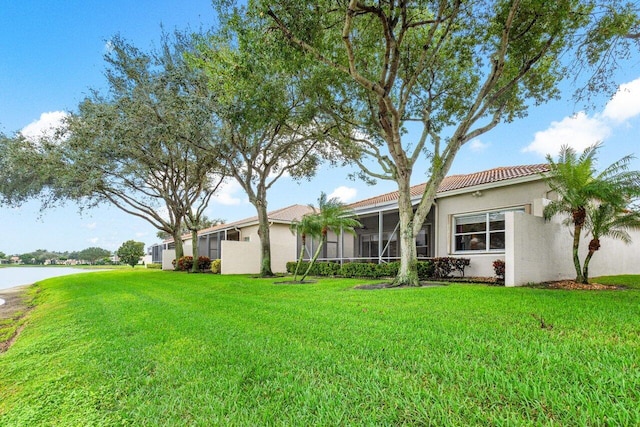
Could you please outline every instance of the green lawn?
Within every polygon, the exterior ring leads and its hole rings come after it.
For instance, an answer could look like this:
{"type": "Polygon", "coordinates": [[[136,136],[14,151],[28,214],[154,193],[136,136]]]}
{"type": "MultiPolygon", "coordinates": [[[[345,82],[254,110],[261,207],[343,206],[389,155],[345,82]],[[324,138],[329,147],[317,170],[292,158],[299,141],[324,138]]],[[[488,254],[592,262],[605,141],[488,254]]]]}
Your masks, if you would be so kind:
{"type": "Polygon", "coordinates": [[[465,285],[413,289],[353,290],[357,280],[322,280],[312,285],[275,285],[272,280],[142,270],[101,272],[50,279],[38,285],[37,306],[29,315],[26,327],[12,348],[0,356],[0,425],[9,425],[395,425],[640,425],[640,291],[571,291],[465,285]],[[540,328],[540,315],[548,328],[540,328]]]}

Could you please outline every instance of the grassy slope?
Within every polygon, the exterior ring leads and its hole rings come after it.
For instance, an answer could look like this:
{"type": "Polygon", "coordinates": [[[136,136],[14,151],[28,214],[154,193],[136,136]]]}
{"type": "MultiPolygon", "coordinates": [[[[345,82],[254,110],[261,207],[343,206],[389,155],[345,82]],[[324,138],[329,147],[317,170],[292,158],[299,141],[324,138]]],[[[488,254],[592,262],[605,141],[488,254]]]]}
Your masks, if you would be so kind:
{"type": "Polygon", "coordinates": [[[324,280],[314,285],[274,285],[272,280],[185,274],[138,270],[134,272],[118,271],[54,278],[40,284],[39,303],[17,343],[0,358],[0,425],[60,424],[65,425],[196,425],[415,424],[456,425],[483,424],[640,424],[640,294],[637,290],[590,292],[457,285],[433,288],[360,291],[351,289],[358,281],[324,280]],[[532,313],[554,326],[543,330],[532,313]]]}

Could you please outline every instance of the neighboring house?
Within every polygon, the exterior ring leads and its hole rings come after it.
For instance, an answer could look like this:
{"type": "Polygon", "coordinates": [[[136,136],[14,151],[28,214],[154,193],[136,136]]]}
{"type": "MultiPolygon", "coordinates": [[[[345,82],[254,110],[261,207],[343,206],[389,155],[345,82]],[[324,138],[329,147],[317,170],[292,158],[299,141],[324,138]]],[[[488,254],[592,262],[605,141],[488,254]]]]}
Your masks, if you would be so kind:
{"type": "MultiPolygon", "coordinates": [[[[547,222],[542,217],[543,207],[556,196],[549,189],[541,175],[549,170],[547,164],[501,167],[470,174],[448,176],[441,183],[433,206],[417,238],[418,258],[424,260],[435,257],[464,257],[472,260],[466,271],[467,276],[494,277],[493,261],[500,258],[506,262],[505,285],[510,286],[576,277],[571,258],[572,239],[568,228],[559,217],[547,222]]],[[[319,260],[339,262],[391,262],[399,259],[397,191],[349,204],[363,225],[354,236],[347,234],[335,235],[330,233],[319,260]]],[[[222,258],[222,273],[259,273],[259,246],[234,246],[226,240],[257,242],[257,217],[230,224],[226,224],[203,231],[200,241],[209,239],[202,254],[215,258],[222,258]],[[231,245],[229,253],[220,243],[231,245]]],[[[634,258],[635,251],[618,241],[602,239],[602,248],[594,257],[590,265],[590,276],[625,273],[640,274],[640,264],[634,258]]],[[[289,214],[282,224],[283,232],[271,232],[272,251],[279,259],[273,263],[273,271],[284,271],[285,262],[295,260],[302,239],[293,237],[288,227],[292,220],[300,217],[308,207],[296,205],[272,213],[296,211],[296,215],[289,214]]],[[[423,194],[425,183],[411,187],[411,193],[416,205],[423,194]]],[[[307,239],[306,257],[310,257],[315,251],[317,242],[307,239]]],[[[640,247],[640,233],[634,232],[632,236],[635,248],[640,247]]],[[[583,237],[581,259],[586,255],[588,239],[583,237]]]]}
{"type": "MultiPolygon", "coordinates": [[[[221,259],[222,274],[255,274],[260,272],[260,261],[261,257],[260,244],[258,233],[258,218],[257,216],[230,223],[222,224],[199,231],[199,251],[200,256],[207,256],[213,260],[221,259]]],[[[277,272],[286,272],[286,262],[297,259],[297,248],[296,237],[290,230],[290,224],[313,210],[307,205],[292,205],[269,213],[272,265],[272,271],[277,272]]],[[[175,258],[175,246],[172,238],[159,245],[155,245],[150,248],[153,262],[162,263],[163,269],[173,269],[172,262],[175,258]]],[[[190,234],[183,237],[185,255],[193,255],[192,246],[190,234]]]]}

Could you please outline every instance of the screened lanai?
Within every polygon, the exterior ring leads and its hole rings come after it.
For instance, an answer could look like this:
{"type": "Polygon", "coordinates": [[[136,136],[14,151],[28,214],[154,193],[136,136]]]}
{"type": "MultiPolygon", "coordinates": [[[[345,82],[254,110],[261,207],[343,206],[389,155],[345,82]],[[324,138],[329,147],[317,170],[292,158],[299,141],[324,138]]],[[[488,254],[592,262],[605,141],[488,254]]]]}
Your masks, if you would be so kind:
{"type": "MultiPolygon", "coordinates": [[[[337,235],[330,232],[326,243],[321,250],[318,260],[343,263],[348,262],[365,262],[382,263],[400,260],[400,246],[398,237],[399,231],[399,220],[398,209],[383,211],[365,211],[356,216],[363,226],[355,230],[356,234],[341,233],[337,235]]],[[[435,237],[433,231],[435,205],[425,221],[421,230],[416,239],[418,259],[427,259],[434,256],[435,237]]],[[[310,260],[318,247],[319,239],[307,239],[303,258],[310,260]]],[[[298,254],[302,246],[302,239],[298,235],[298,254]]]]}

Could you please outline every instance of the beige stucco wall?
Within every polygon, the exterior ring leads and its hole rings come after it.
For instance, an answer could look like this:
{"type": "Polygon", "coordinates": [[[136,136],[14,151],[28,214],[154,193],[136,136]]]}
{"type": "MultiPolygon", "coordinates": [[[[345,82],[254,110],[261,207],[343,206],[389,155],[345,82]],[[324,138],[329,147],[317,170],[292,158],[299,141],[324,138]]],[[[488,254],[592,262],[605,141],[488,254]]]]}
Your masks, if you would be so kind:
{"type": "Polygon", "coordinates": [[[297,259],[296,237],[290,230],[288,225],[284,224],[272,224],[270,228],[272,267],[272,271],[275,273],[282,273],[286,272],[286,263],[297,259]]]}
{"type": "Polygon", "coordinates": [[[175,250],[173,249],[164,249],[162,252],[162,269],[165,270],[173,270],[174,268],[172,262],[175,258],[175,250]]]}
{"type": "Polygon", "coordinates": [[[258,274],[260,271],[260,246],[258,241],[222,241],[221,274],[258,274]]]}
{"type": "MultiPolygon", "coordinates": [[[[260,262],[261,258],[260,241],[258,233],[258,225],[242,228],[240,231],[240,241],[222,241],[222,252],[221,262],[222,274],[256,274],[260,272],[260,262]]],[[[270,226],[271,258],[272,272],[281,273],[286,272],[286,263],[290,261],[295,261],[296,257],[296,237],[289,229],[288,225],[275,223],[270,226]]]]}
{"type": "Polygon", "coordinates": [[[439,198],[437,202],[435,226],[436,231],[435,256],[439,257],[450,256],[470,258],[471,262],[469,267],[465,271],[466,276],[489,277],[494,277],[493,261],[497,259],[505,259],[505,251],[480,253],[454,252],[452,242],[453,225],[452,221],[454,215],[467,214],[520,207],[524,206],[528,211],[532,210],[534,200],[547,196],[547,188],[543,181],[534,181],[515,185],[481,190],[481,196],[473,196],[471,192],[452,196],[439,198]]]}
{"type": "MultiPolygon", "coordinates": [[[[576,278],[572,258],[572,237],[567,226],[562,223],[562,217],[556,217],[546,223],[542,218],[521,213],[509,212],[505,214],[506,224],[506,263],[505,286],[517,286],[531,283],[576,278]]],[[[640,274],[640,232],[631,233],[633,241],[631,245],[627,245],[620,241],[606,238],[601,240],[601,249],[593,255],[589,268],[589,277],[605,275],[628,274],[640,274]]],[[[580,248],[580,259],[582,264],[588,252],[589,237],[582,236],[580,248]]]]}

